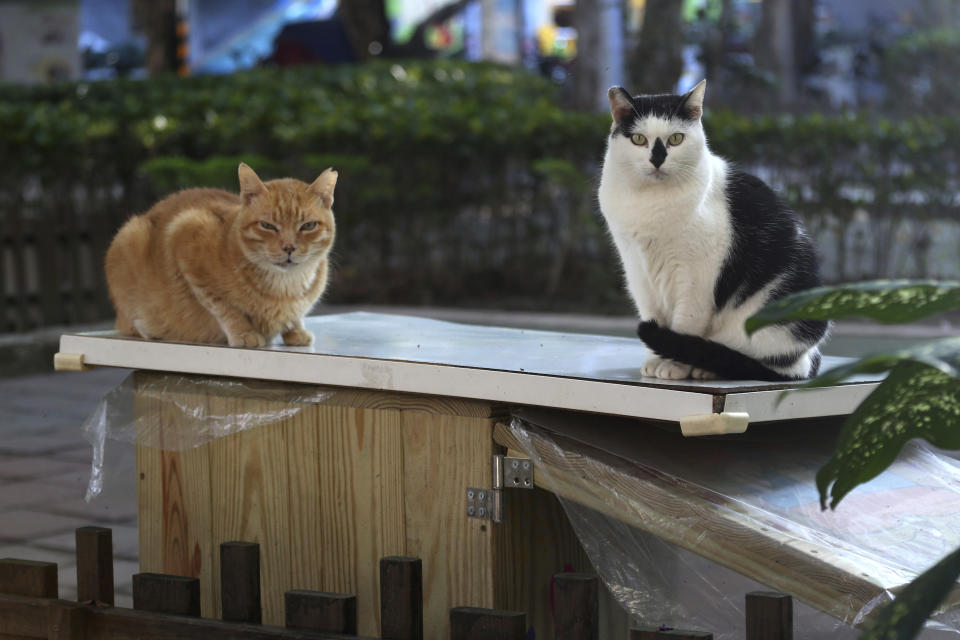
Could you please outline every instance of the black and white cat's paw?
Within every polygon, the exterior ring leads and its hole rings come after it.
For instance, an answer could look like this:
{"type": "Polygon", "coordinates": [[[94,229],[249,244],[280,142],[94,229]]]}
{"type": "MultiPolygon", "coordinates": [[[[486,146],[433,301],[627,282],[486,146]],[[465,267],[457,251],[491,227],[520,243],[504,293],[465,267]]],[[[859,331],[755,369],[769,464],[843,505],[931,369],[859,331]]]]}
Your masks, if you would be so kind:
{"type": "Polygon", "coordinates": [[[710,371],[696,367],[693,367],[691,371],[690,377],[694,379],[703,380],[714,380],[718,378],[716,374],[710,371]]]}
{"type": "Polygon", "coordinates": [[[654,355],[647,359],[641,371],[642,375],[652,377],[667,379],[684,379],[690,377],[693,367],[676,361],[659,357],[654,355]]]}

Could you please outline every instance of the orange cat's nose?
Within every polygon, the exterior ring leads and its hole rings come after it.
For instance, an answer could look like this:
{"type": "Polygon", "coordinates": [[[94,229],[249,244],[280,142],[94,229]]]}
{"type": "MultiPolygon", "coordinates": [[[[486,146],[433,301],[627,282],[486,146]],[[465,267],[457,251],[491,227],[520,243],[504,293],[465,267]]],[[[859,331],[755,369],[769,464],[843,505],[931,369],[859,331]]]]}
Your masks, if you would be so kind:
{"type": "Polygon", "coordinates": [[[286,244],[282,246],[283,251],[284,251],[289,254],[290,254],[296,250],[295,246],[290,244],[286,244]]]}

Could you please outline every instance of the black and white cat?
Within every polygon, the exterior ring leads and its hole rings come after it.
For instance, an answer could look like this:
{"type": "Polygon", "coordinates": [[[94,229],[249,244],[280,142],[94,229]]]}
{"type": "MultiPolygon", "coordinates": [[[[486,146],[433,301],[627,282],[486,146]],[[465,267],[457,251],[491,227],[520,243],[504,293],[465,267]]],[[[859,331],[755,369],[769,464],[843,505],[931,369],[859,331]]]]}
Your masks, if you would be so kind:
{"type": "Polygon", "coordinates": [[[798,218],[762,180],[738,170],[709,150],[701,121],[706,82],[702,81],[685,95],[631,95],[618,86],[608,91],[613,121],[599,187],[599,205],[622,261],[627,287],[641,319],[637,333],[655,354],[643,364],[643,375],[672,379],[721,377],[735,379],[792,380],[816,375],[821,358],[818,346],[826,336],[827,323],[802,321],[771,326],[747,336],[743,322],[767,303],[785,295],[821,284],[814,248],[798,218]]]}

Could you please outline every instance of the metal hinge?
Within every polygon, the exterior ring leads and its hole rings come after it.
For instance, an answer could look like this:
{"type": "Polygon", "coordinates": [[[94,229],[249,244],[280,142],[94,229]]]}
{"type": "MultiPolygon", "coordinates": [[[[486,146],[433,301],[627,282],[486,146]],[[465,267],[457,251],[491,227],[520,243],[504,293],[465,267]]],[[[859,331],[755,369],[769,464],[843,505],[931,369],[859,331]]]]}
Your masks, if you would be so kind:
{"type": "Polygon", "coordinates": [[[527,458],[511,457],[500,455],[494,455],[492,459],[492,469],[493,487],[486,489],[482,488],[468,487],[466,491],[467,504],[466,517],[491,520],[498,523],[502,521],[503,510],[502,503],[502,489],[507,488],[534,489],[534,483],[533,462],[527,458]]]}

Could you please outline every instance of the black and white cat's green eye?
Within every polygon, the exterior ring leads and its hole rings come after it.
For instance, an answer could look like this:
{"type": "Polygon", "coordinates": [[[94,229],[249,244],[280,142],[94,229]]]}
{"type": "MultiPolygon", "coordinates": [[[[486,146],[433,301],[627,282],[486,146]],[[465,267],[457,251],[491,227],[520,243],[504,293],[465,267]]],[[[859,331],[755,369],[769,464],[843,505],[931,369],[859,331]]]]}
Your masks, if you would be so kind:
{"type": "Polygon", "coordinates": [[[278,231],[278,228],[274,225],[268,222],[260,220],[260,225],[262,229],[273,231],[278,231]]]}
{"type": "Polygon", "coordinates": [[[634,144],[639,146],[643,146],[647,144],[647,140],[645,136],[641,134],[636,133],[631,135],[631,140],[634,144]]]}
{"type": "Polygon", "coordinates": [[[678,145],[682,142],[684,138],[684,134],[677,132],[679,133],[674,133],[668,137],[668,143],[673,146],[678,145]]]}
{"type": "Polygon", "coordinates": [[[318,226],[316,221],[310,221],[305,223],[300,226],[300,231],[309,231],[314,229],[318,226]]]}

